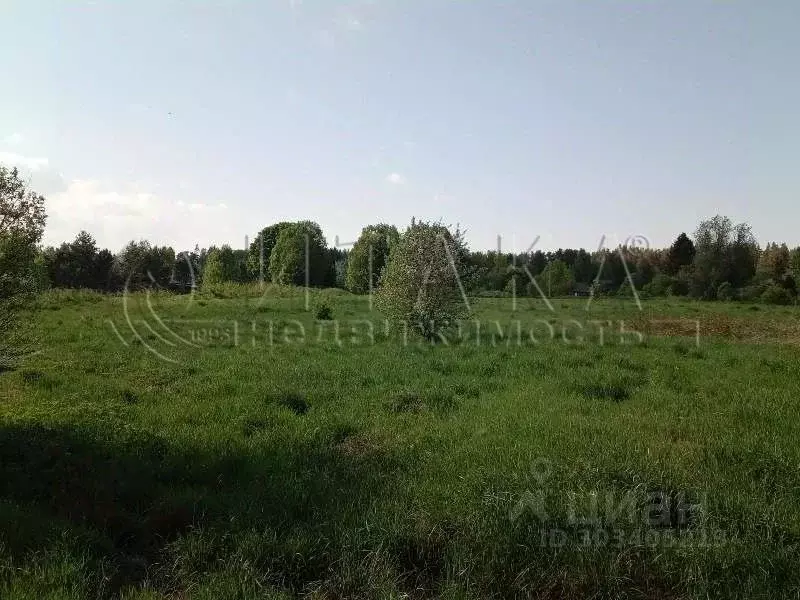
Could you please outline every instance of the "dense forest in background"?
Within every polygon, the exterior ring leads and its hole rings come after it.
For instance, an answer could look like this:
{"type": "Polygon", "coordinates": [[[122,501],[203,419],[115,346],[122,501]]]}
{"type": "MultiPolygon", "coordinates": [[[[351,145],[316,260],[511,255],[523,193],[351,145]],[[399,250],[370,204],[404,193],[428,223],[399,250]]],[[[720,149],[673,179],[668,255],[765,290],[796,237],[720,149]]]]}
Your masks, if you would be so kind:
{"type": "MultiPolygon", "coordinates": [[[[734,225],[728,217],[718,216],[701,223],[692,237],[682,232],[668,249],[625,247],[590,252],[584,249],[538,250],[522,254],[463,250],[461,279],[469,293],[480,295],[630,295],[633,288],[647,296],[685,296],[707,300],[742,300],[786,304],[796,303],[800,268],[800,247],[790,250],[786,244],[772,243],[760,248],[747,224],[734,225]]],[[[58,247],[40,248],[36,261],[41,287],[86,288],[110,292],[154,286],[177,291],[229,282],[242,283],[266,281],[275,283],[343,288],[361,294],[379,286],[381,273],[401,234],[394,226],[382,224],[365,227],[358,241],[349,249],[329,247],[318,224],[308,221],[275,223],[261,230],[247,249],[234,249],[229,246],[201,248],[176,252],[173,248],[155,246],[145,241],[132,241],[116,256],[106,249],[98,249],[94,238],[85,231],[58,247]]]]}

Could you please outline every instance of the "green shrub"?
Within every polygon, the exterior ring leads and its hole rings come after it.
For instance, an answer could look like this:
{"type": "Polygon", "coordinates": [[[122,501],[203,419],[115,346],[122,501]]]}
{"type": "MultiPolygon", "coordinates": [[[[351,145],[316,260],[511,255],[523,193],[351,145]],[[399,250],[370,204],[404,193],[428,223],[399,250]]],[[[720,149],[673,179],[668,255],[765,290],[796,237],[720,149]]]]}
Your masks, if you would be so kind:
{"type": "Polygon", "coordinates": [[[767,304],[784,305],[791,304],[793,299],[789,290],[774,284],[770,284],[766,289],[761,296],[762,301],[767,304]]]}
{"type": "Polygon", "coordinates": [[[655,275],[652,281],[643,287],[643,291],[650,296],[666,296],[669,294],[671,286],[673,286],[676,280],[668,275],[661,273],[655,275]]]}
{"type": "Polygon", "coordinates": [[[671,296],[686,297],[689,293],[689,287],[688,283],[685,279],[679,278],[675,278],[670,285],[667,293],[671,296]]]}
{"type": "Polygon", "coordinates": [[[761,300],[763,295],[767,288],[766,285],[760,283],[758,284],[752,284],[741,289],[739,293],[739,298],[744,301],[755,302],[761,300]]]}
{"type": "Polygon", "coordinates": [[[333,313],[332,308],[326,299],[319,302],[316,308],[316,312],[315,312],[317,320],[333,320],[333,313]]]}
{"type": "Polygon", "coordinates": [[[778,284],[782,287],[790,291],[792,296],[796,296],[798,292],[797,285],[795,278],[792,274],[786,274],[778,280],[778,284]]]}
{"type": "Polygon", "coordinates": [[[735,291],[733,287],[730,283],[726,281],[720,284],[717,290],[717,299],[721,301],[729,301],[733,299],[735,295],[735,291]]]}

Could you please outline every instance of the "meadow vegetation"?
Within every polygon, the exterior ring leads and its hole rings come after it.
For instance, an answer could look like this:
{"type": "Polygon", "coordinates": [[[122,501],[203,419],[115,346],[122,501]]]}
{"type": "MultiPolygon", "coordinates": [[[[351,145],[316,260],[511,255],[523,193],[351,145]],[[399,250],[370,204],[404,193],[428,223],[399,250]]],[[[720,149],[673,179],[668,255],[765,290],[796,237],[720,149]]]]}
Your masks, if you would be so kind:
{"type": "Polygon", "coordinates": [[[367,226],[350,253],[329,247],[317,223],[276,223],[261,230],[247,249],[213,248],[183,253],[134,240],[115,256],[84,232],[58,248],[40,248],[45,219],[43,198],[29,190],[17,171],[0,167],[0,595],[3,599],[362,598],[797,598],[800,594],[800,379],[800,314],[796,305],[800,250],[773,243],[761,249],[747,226],[719,216],[701,223],[692,240],[682,233],[669,249],[655,250],[637,243],[599,251],[470,252],[461,235],[437,223],[413,222],[401,235],[392,225],[367,226]]]}
{"type": "Polygon", "coordinates": [[[383,314],[370,310],[369,298],[337,290],[225,284],[191,295],[140,292],[121,296],[61,289],[44,293],[22,316],[34,329],[40,352],[0,376],[0,595],[5,598],[651,598],[789,598],[800,594],[800,426],[798,419],[800,315],[795,307],[650,298],[639,307],[632,298],[551,300],[472,297],[461,335],[433,343],[385,322],[383,314]]]}

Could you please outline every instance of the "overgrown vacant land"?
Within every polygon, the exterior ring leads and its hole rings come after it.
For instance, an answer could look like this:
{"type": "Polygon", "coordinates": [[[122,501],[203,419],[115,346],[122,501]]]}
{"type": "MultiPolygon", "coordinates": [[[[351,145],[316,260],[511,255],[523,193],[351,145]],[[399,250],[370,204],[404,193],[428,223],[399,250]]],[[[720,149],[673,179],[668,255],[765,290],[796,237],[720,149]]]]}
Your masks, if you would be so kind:
{"type": "Polygon", "coordinates": [[[471,299],[472,317],[458,340],[432,345],[392,328],[387,336],[380,314],[370,312],[367,298],[339,292],[313,292],[307,311],[303,290],[269,287],[265,295],[231,286],[213,294],[116,297],[51,291],[30,318],[41,349],[18,369],[0,374],[0,506],[3,598],[292,598],[485,598],[490,597],[615,598],[797,597],[800,592],[800,315],[799,308],[670,300],[644,301],[641,312],[633,300],[553,300],[553,312],[541,300],[496,298],[471,299]]]}

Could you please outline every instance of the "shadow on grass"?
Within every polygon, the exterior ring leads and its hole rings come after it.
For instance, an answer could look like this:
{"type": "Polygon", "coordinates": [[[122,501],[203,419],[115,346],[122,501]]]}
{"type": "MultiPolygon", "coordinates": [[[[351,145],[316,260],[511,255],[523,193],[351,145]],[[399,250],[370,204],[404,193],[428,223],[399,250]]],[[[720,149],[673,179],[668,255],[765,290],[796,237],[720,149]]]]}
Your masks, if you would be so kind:
{"type": "MultiPolygon", "coordinates": [[[[282,565],[280,548],[270,559],[279,584],[297,591],[312,581],[324,579],[334,553],[311,552],[312,548],[332,543],[363,515],[372,501],[386,494],[388,485],[394,485],[400,472],[397,460],[381,451],[355,461],[336,449],[334,440],[322,435],[315,441],[239,452],[227,445],[217,452],[175,447],[150,434],[121,432],[109,435],[97,430],[18,424],[0,427],[0,521],[13,520],[0,527],[0,540],[13,560],[23,560],[32,551],[42,550],[65,530],[86,534],[93,559],[111,565],[111,581],[105,591],[114,593],[145,580],[152,581],[159,566],[169,562],[170,544],[191,530],[212,536],[234,534],[238,531],[269,531],[279,539],[301,530],[308,541],[310,558],[299,567],[290,552],[282,565]]],[[[160,576],[165,588],[176,585],[168,571],[160,576]]]]}

